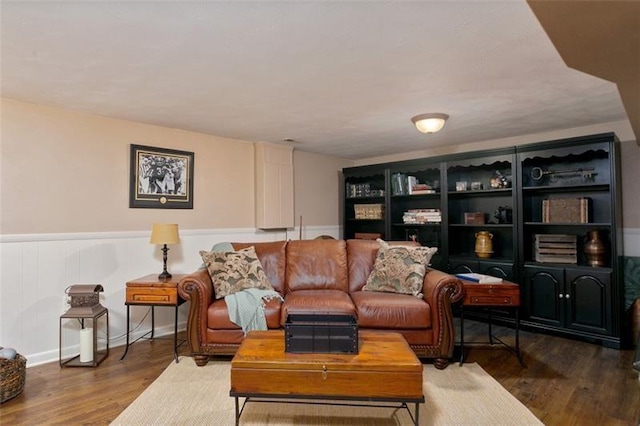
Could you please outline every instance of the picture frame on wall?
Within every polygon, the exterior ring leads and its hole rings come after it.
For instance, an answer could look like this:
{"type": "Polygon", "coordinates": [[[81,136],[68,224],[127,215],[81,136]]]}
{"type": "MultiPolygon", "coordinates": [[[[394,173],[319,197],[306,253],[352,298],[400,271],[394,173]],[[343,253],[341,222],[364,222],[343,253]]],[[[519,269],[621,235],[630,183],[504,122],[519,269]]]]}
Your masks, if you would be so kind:
{"type": "Polygon", "coordinates": [[[194,153],[185,151],[131,144],[130,151],[130,193],[129,208],[187,209],[193,209],[193,187],[194,165],[194,153]]]}

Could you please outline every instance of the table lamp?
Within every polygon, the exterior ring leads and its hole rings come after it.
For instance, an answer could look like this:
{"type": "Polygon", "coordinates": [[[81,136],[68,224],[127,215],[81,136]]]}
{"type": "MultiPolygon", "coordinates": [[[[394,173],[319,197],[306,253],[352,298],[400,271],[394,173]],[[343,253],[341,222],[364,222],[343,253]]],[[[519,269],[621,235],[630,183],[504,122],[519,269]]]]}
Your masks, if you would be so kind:
{"type": "Polygon", "coordinates": [[[163,272],[157,277],[160,279],[168,279],[173,276],[167,271],[167,260],[168,244],[179,244],[179,239],[178,224],[153,224],[150,240],[150,244],[163,245],[162,249],[163,255],[163,272]]]}

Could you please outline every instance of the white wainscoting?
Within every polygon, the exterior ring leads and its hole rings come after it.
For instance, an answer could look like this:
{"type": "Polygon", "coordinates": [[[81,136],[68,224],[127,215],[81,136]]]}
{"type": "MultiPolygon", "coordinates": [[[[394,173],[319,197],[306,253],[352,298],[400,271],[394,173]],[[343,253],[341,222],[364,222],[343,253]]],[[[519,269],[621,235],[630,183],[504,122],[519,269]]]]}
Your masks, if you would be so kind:
{"type": "MultiPolygon", "coordinates": [[[[94,283],[103,285],[104,291],[101,295],[101,303],[109,309],[110,331],[110,349],[123,345],[126,328],[125,281],[149,274],[162,271],[162,255],[159,248],[148,243],[149,231],[103,233],[0,235],[0,346],[15,348],[28,359],[28,366],[59,360],[59,317],[67,309],[65,289],[70,285],[94,283]]],[[[171,273],[191,273],[200,266],[201,260],[197,254],[200,249],[209,249],[215,243],[225,241],[271,241],[300,238],[298,229],[276,232],[253,229],[181,230],[181,244],[169,247],[168,268],[171,273]]],[[[173,333],[173,309],[159,307],[156,311],[156,336],[173,333]]],[[[625,256],[640,256],[640,229],[624,229],[625,256]]],[[[304,227],[302,238],[311,239],[321,235],[328,235],[338,238],[343,234],[339,226],[304,227]]],[[[134,328],[148,312],[148,307],[131,307],[131,323],[134,328]]],[[[188,307],[186,303],[179,309],[179,328],[184,329],[188,307]]],[[[149,330],[150,321],[148,317],[146,322],[130,335],[134,339],[149,330]]],[[[63,348],[64,353],[78,353],[77,347],[63,348]]],[[[127,356],[135,356],[135,349],[127,356]]]]}
{"type": "MultiPolygon", "coordinates": [[[[162,273],[162,254],[159,247],[149,244],[149,231],[95,233],[0,235],[0,346],[12,347],[28,359],[28,366],[59,360],[59,316],[67,310],[65,289],[72,284],[101,284],[105,290],[100,296],[101,304],[109,309],[110,349],[124,344],[126,329],[125,282],[152,273],[162,273]]],[[[279,231],[263,231],[250,229],[180,230],[181,244],[171,246],[168,255],[168,270],[172,273],[189,273],[195,271],[202,263],[197,251],[211,248],[215,243],[225,241],[271,241],[300,238],[299,230],[279,231]]],[[[172,308],[156,308],[156,336],[173,333],[174,312],[172,308]]],[[[328,235],[338,238],[342,235],[340,226],[312,227],[304,226],[302,238],[311,239],[321,235],[328,235]]],[[[134,328],[147,313],[149,307],[131,307],[131,324],[134,328]]],[[[179,307],[179,328],[184,329],[189,304],[179,307]]],[[[149,316],[144,324],[131,333],[133,339],[149,330],[150,322],[149,316]]],[[[78,354],[78,348],[71,342],[72,347],[63,348],[63,354],[78,354]]],[[[135,356],[134,350],[127,356],[135,356]]]]}

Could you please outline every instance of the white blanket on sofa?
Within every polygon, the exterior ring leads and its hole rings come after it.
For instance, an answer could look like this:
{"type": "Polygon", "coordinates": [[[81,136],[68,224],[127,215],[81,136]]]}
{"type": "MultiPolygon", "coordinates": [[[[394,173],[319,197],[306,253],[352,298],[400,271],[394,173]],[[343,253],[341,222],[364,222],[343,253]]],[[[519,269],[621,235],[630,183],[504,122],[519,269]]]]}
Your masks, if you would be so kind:
{"type": "Polygon", "coordinates": [[[277,298],[283,300],[279,293],[273,290],[267,290],[250,288],[225,296],[225,301],[227,305],[230,320],[234,323],[241,327],[245,335],[252,330],[267,330],[267,325],[265,313],[265,302],[273,298],[277,298]]]}

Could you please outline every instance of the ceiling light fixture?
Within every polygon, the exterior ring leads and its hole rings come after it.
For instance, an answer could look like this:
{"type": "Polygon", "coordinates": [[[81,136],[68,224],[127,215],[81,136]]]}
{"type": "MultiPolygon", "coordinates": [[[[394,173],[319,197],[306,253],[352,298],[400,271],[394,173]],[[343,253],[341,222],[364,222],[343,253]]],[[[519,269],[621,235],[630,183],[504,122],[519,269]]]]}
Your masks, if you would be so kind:
{"type": "Polygon", "coordinates": [[[450,117],[446,114],[440,113],[429,113],[425,114],[421,114],[416,116],[411,119],[418,131],[428,134],[435,133],[442,129],[446,121],[450,117]]]}

